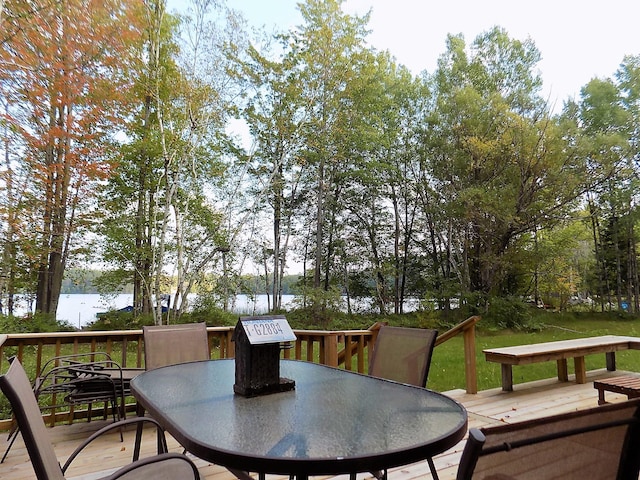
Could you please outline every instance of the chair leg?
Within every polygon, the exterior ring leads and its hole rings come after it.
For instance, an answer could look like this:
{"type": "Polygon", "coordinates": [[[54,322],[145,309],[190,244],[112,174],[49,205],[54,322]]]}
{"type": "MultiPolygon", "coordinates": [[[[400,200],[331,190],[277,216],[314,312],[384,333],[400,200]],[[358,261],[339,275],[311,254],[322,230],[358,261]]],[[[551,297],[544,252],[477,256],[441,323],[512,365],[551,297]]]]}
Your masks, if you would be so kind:
{"type": "Polygon", "coordinates": [[[438,477],[436,468],[432,458],[430,456],[427,460],[431,473],[433,479],[438,480],[439,480],[439,477],[438,477]]]}
{"type": "Polygon", "coordinates": [[[20,430],[17,426],[12,432],[10,432],[8,440],[9,444],[1,460],[0,459],[0,463],[4,463],[5,460],[18,435],[19,431],[20,430]]]}
{"type": "MultiPolygon", "coordinates": [[[[117,399],[114,399],[110,401],[111,405],[113,421],[116,422],[120,420],[121,418],[120,414],[120,410],[117,403],[117,399]]],[[[123,432],[123,428],[119,428],[120,436],[120,441],[123,442],[124,440],[123,432]]],[[[107,407],[107,403],[105,401],[105,412],[107,407]]]]}
{"type": "Polygon", "coordinates": [[[244,471],[238,470],[232,468],[228,468],[228,471],[232,473],[234,475],[240,480],[254,480],[254,479],[249,473],[244,471]]]}
{"type": "MultiPolygon", "coordinates": [[[[142,423],[138,423],[136,427],[136,434],[134,446],[133,461],[137,461],[139,458],[141,446],[142,430],[142,423]]],[[[137,416],[145,416],[145,409],[138,403],[136,403],[136,412],[137,416]]]]}
{"type": "MultiPolygon", "coordinates": [[[[381,471],[380,470],[376,471],[370,471],[369,473],[377,480],[386,480],[387,478],[387,471],[386,469],[381,471]]],[[[357,474],[353,473],[350,476],[351,480],[355,480],[357,474]]]]}

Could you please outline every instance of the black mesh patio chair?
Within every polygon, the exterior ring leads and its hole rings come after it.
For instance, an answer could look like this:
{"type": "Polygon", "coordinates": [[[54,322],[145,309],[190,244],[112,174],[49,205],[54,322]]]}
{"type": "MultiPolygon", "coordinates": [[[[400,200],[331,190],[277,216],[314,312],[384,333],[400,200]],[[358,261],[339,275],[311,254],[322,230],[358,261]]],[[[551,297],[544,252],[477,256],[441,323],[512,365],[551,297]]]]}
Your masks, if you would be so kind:
{"type": "MultiPolygon", "coordinates": [[[[379,330],[369,362],[368,375],[420,387],[426,387],[433,351],[438,332],[432,329],[426,329],[383,326],[379,330]]],[[[427,460],[433,479],[438,479],[437,472],[432,457],[427,460]]],[[[386,472],[371,472],[377,477],[386,477],[386,472]]]]}
{"type": "MultiPolygon", "coordinates": [[[[41,410],[48,410],[53,413],[57,409],[64,407],[70,407],[69,416],[72,422],[74,414],[73,409],[79,405],[87,405],[86,417],[90,422],[93,416],[92,408],[95,403],[104,403],[103,418],[106,418],[110,408],[114,423],[124,416],[124,399],[127,394],[128,384],[124,381],[123,372],[119,365],[111,359],[110,355],[104,352],[92,352],[55,356],[43,364],[32,385],[32,390],[37,403],[41,406],[41,410]]],[[[4,462],[19,432],[19,426],[15,423],[9,434],[9,443],[0,462],[4,462]]]]}
{"type": "MultiPolygon", "coordinates": [[[[198,323],[154,326],[143,326],[145,369],[150,370],[166,366],[195,361],[211,360],[207,329],[205,322],[198,323]]],[[[239,478],[245,480],[252,480],[248,473],[233,469],[228,469],[239,478]]],[[[139,436],[140,428],[138,428],[133,458],[137,458],[137,452],[141,446],[139,436]]],[[[138,406],[138,415],[144,415],[142,407],[138,406]]]]}
{"type": "Polygon", "coordinates": [[[158,478],[182,480],[199,479],[198,471],[194,463],[185,456],[177,453],[168,453],[164,432],[158,423],[149,418],[135,418],[122,420],[108,425],[93,434],[74,451],[61,468],[54,449],[48,438],[48,433],[30,382],[20,362],[13,358],[6,374],[0,376],[0,388],[9,401],[21,432],[36,475],[37,480],[64,480],[65,473],[71,464],[86,447],[97,438],[114,429],[118,429],[133,423],[145,422],[155,426],[158,445],[158,454],[129,464],[101,478],[104,479],[149,480],[158,478]]]}
{"type": "Polygon", "coordinates": [[[34,392],[37,399],[46,395],[52,396],[52,405],[46,407],[51,409],[66,406],[87,405],[88,409],[87,417],[90,421],[92,416],[91,411],[94,403],[105,403],[103,418],[108,414],[107,404],[110,406],[114,421],[118,420],[121,412],[117,405],[119,401],[124,402],[122,371],[119,365],[111,359],[110,355],[104,352],[93,352],[84,354],[74,354],[55,357],[44,364],[34,383],[34,392]]]}
{"type": "Polygon", "coordinates": [[[456,480],[543,480],[547,479],[580,480],[638,480],[640,471],[640,399],[636,399],[522,422],[469,430],[469,436],[462,455],[456,480]]]}

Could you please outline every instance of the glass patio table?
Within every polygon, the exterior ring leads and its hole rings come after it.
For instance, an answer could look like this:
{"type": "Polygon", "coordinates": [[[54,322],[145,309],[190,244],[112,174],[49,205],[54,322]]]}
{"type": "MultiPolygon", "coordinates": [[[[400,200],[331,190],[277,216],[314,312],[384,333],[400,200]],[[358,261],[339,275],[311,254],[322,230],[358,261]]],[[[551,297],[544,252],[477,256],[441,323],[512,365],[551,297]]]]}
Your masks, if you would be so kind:
{"type": "Polygon", "coordinates": [[[280,360],[280,376],[296,381],[294,390],[253,397],[245,397],[234,393],[235,363],[233,359],[187,363],[159,368],[140,374],[131,381],[131,389],[137,400],[180,444],[197,457],[225,467],[234,473],[284,474],[304,478],[311,475],[353,474],[359,472],[372,472],[412,463],[431,457],[452,447],[465,436],[467,428],[467,416],[465,408],[454,400],[437,392],[304,361],[280,360]]]}

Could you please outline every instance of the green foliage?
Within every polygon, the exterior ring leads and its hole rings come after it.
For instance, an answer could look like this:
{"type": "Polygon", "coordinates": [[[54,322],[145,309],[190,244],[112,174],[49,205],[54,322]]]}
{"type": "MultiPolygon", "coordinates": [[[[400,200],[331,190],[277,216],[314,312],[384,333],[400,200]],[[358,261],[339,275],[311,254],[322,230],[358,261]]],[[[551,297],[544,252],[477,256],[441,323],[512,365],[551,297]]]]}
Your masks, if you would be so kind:
{"type": "Polygon", "coordinates": [[[535,312],[536,307],[523,302],[520,298],[508,297],[490,297],[487,312],[483,317],[485,320],[485,327],[499,330],[537,331],[539,327],[534,319],[533,313],[535,312]]]}
{"type": "Polygon", "coordinates": [[[131,286],[132,276],[130,271],[123,269],[115,268],[117,269],[103,270],[97,273],[92,282],[93,290],[106,295],[118,293],[131,292],[131,286]]]}
{"type": "Polygon", "coordinates": [[[194,322],[204,322],[209,326],[235,326],[238,320],[238,315],[224,310],[219,305],[219,298],[214,295],[210,294],[208,295],[199,295],[190,312],[182,315],[181,321],[194,322]]]}
{"type": "Polygon", "coordinates": [[[140,329],[145,325],[154,325],[155,323],[152,315],[142,315],[134,316],[132,312],[125,312],[112,311],[100,314],[98,318],[92,322],[88,323],[84,328],[91,331],[133,330],[140,329]]]}
{"type": "MultiPolygon", "coordinates": [[[[113,137],[115,149],[82,143],[83,152],[102,151],[94,160],[110,162],[97,190],[87,206],[97,205],[89,222],[82,207],[82,227],[93,227],[97,258],[106,268],[100,280],[79,269],[67,272],[64,291],[85,291],[93,286],[106,293],[133,289],[136,311],[148,311],[155,295],[171,290],[184,299],[189,293],[217,291],[219,303],[226,304],[234,293],[287,292],[292,258],[302,263],[312,290],[302,291],[298,307],[315,326],[330,325],[341,309],[339,294],[372,299],[378,312],[398,311],[407,297],[424,299],[423,311],[444,310],[443,323],[453,322],[459,312],[489,314],[496,328],[535,328],[516,298],[531,296],[564,310],[575,293],[609,304],[636,304],[637,278],[637,134],[640,129],[640,57],[627,57],[612,79],[594,79],[581,90],[579,100],[568,102],[562,115],[552,115],[540,93],[539,52],[532,40],[513,39],[500,26],[480,33],[468,44],[461,35],[449,36],[435,71],[415,76],[388,53],[371,49],[366,41],[369,17],[345,14],[342,0],[307,0],[299,3],[302,24],[294,30],[253,41],[238,17],[230,16],[233,28],[221,29],[223,8],[215,1],[182,17],[167,15],[163,1],[150,2],[146,15],[133,20],[140,36],[128,52],[138,60],[121,65],[127,96],[114,114],[128,122],[110,131],[110,117],[95,132],[113,137]],[[227,134],[231,113],[247,124],[252,146],[227,134]],[[261,271],[249,281],[242,277],[250,261],[261,271]],[[460,300],[461,310],[449,309],[448,299],[460,300]]],[[[39,235],[18,239],[13,235],[42,220],[28,204],[9,205],[13,195],[7,189],[6,225],[3,278],[20,278],[3,291],[35,290],[39,235]]],[[[221,323],[232,322],[207,298],[192,314],[221,323]]],[[[113,318],[95,328],[135,327],[149,319],[113,318]]],[[[74,241],[67,266],[94,249],[92,244],[74,241]]],[[[30,174],[19,158],[11,159],[9,173],[30,174]]],[[[81,97],[87,111],[101,103],[92,94],[81,97]]],[[[8,88],[23,77],[10,75],[11,62],[4,63],[8,88]]],[[[171,310],[169,322],[190,317],[186,312],[171,310]]],[[[8,151],[21,151],[7,130],[8,151]]],[[[16,132],[30,130],[15,116],[16,132]]],[[[31,201],[47,197],[28,191],[31,201]]]]}
{"type": "Polygon", "coordinates": [[[305,312],[308,325],[319,325],[323,328],[328,328],[333,317],[342,311],[343,302],[340,289],[333,285],[329,289],[308,287],[299,287],[302,291],[298,293],[294,300],[294,304],[299,311],[305,312]]]}
{"type": "Polygon", "coordinates": [[[0,332],[7,333],[38,333],[47,332],[74,331],[73,327],[64,322],[57,321],[52,314],[39,314],[24,316],[20,317],[0,315],[0,332]]]}

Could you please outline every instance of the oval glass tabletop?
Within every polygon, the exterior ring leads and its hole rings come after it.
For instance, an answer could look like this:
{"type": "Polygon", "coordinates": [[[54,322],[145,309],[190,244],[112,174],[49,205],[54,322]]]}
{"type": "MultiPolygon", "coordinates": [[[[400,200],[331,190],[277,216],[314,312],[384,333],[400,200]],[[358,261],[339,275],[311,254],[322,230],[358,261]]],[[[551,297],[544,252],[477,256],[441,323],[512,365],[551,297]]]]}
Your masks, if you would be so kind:
{"type": "Polygon", "coordinates": [[[449,397],[436,392],[308,362],[280,360],[280,376],[296,381],[294,390],[248,398],[234,393],[235,363],[232,359],[188,363],[147,371],[132,380],[132,390],[139,401],[185,448],[200,458],[231,468],[266,473],[317,475],[379,470],[415,462],[440,453],[455,445],[466,434],[467,418],[465,408],[449,397]]]}

